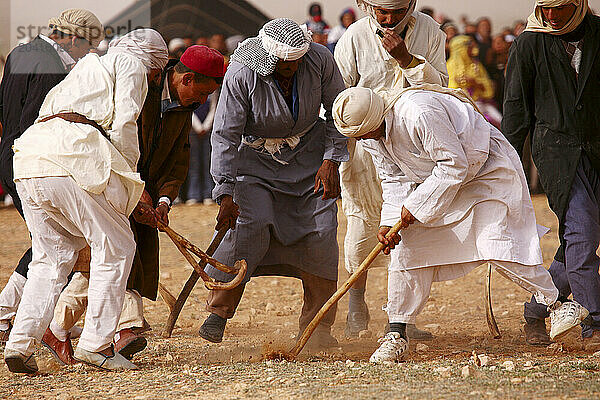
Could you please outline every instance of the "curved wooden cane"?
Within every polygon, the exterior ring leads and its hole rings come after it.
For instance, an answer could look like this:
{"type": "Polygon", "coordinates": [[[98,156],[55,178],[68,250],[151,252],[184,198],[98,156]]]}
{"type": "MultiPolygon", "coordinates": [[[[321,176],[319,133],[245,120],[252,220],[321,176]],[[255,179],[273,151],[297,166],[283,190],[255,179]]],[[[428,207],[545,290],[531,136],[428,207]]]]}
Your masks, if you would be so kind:
{"type": "Polygon", "coordinates": [[[207,289],[214,290],[230,290],[238,286],[244,278],[247,270],[247,265],[245,260],[240,260],[236,261],[233,267],[228,266],[216,260],[205,253],[182,236],[175,232],[173,229],[159,221],[157,221],[158,228],[167,234],[186,259],[203,280],[207,289]],[[233,280],[226,282],[219,282],[211,278],[204,270],[206,263],[223,272],[236,275],[233,280]],[[190,251],[201,259],[203,266],[200,265],[189,252],[190,251]]]}

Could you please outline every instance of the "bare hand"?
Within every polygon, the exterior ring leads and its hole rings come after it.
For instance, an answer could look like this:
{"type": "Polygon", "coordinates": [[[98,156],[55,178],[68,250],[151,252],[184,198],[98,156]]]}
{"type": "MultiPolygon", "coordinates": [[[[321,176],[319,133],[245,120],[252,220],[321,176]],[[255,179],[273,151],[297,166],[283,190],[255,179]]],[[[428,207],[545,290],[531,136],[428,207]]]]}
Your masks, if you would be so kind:
{"type": "MultiPolygon", "coordinates": [[[[391,228],[387,226],[381,226],[377,235],[378,241],[386,246],[383,250],[384,254],[388,255],[393,248],[400,243],[401,238],[399,234],[397,233],[392,234],[388,239],[386,236],[391,228]]],[[[401,213],[401,222],[400,229],[405,229],[416,221],[416,219],[403,205],[401,213]]]]}
{"type": "Polygon", "coordinates": [[[393,58],[397,60],[402,68],[406,68],[412,61],[412,56],[409,52],[406,45],[405,41],[401,37],[401,36],[394,31],[390,29],[385,29],[383,38],[382,39],[383,46],[393,58]]]}
{"type": "Polygon", "coordinates": [[[381,226],[377,234],[377,238],[379,242],[385,245],[383,253],[389,256],[391,249],[395,248],[395,246],[399,244],[401,239],[397,232],[395,233],[388,238],[386,236],[392,227],[386,226],[381,226]]]}
{"type": "Polygon", "coordinates": [[[401,214],[402,225],[401,223],[401,229],[404,229],[415,222],[416,218],[411,214],[409,210],[407,210],[403,205],[402,209],[401,214]]]}
{"type": "Polygon", "coordinates": [[[323,200],[332,199],[336,199],[340,195],[341,191],[339,173],[339,168],[338,164],[330,160],[324,160],[315,177],[314,193],[317,193],[321,185],[323,185],[324,191],[322,198],[323,200]]]}
{"type": "Polygon", "coordinates": [[[166,203],[162,202],[160,203],[159,203],[155,210],[156,216],[157,219],[165,225],[169,224],[168,214],[170,210],[169,206],[166,203]]]}
{"type": "Polygon", "coordinates": [[[148,225],[155,228],[157,224],[156,223],[156,216],[155,211],[152,205],[152,199],[145,189],[137,205],[132,214],[135,221],[142,224],[148,225]]]}
{"type": "Polygon", "coordinates": [[[221,200],[218,216],[217,214],[217,223],[215,229],[218,231],[223,228],[227,227],[232,230],[236,229],[235,228],[236,222],[240,214],[239,207],[233,200],[232,196],[226,194],[221,200]]]}

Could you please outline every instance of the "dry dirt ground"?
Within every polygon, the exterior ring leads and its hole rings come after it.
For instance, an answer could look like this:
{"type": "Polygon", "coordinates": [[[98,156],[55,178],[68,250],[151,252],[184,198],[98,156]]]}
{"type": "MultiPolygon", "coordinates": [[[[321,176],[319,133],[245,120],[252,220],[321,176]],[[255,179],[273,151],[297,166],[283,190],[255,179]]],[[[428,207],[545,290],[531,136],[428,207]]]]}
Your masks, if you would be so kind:
{"type": "MultiPolygon", "coordinates": [[[[483,297],[485,269],[481,267],[469,275],[456,281],[434,284],[431,298],[419,320],[419,325],[433,331],[437,339],[423,344],[411,343],[412,351],[406,362],[391,366],[370,366],[367,361],[382,333],[386,317],[381,308],[386,299],[386,268],[375,268],[370,272],[367,296],[371,311],[372,337],[350,340],[343,337],[347,298],[341,300],[333,333],[340,341],[340,348],[316,354],[302,353],[296,362],[263,361],[262,354],[269,348],[291,348],[297,329],[298,312],[301,306],[302,291],[300,281],[288,278],[258,278],[250,281],[236,316],[228,323],[223,344],[211,344],[198,337],[197,329],[207,315],[204,309],[207,290],[199,285],[191,295],[171,339],[162,338],[161,333],[169,310],[162,301],[146,302],[146,317],[154,329],[148,335],[149,347],[133,359],[141,370],[131,372],[105,373],[83,365],[60,368],[44,348],[36,353],[42,374],[33,377],[10,374],[4,364],[0,364],[0,398],[57,398],[61,399],[98,398],[142,399],[217,398],[558,398],[598,398],[600,394],[600,355],[591,355],[578,350],[559,351],[551,348],[537,348],[525,345],[522,330],[522,306],[529,294],[495,274],[493,281],[493,298],[496,315],[503,337],[496,340],[491,337],[486,326],[483,297]],[[474,354],[487,356],[487,365],[478,367],[471,362],[474,354]]],[[[0,285],[4,286],[18,259],[30,243],[25,226],[13,209],[0,209],[0,285]]],[[[217,206],[176,206],[171,213],[171,226],[198,245],[207,247],[211,234],[217,206]]],[[[192,270],[165,235],[161,240],[161,281],[175,296],[192,270]]],[[[534,202],[539,222],[553,229],[542,241],[545,259],[548,264],[556,247],[556,220],[548,208],[545,197],[535,197],[534,202]]],[[[339,242],[343,243],[345,220],[340,212],[339,242]]],[[[340,268],[340,279],[346,279],[346,273],[340,268]]]]}

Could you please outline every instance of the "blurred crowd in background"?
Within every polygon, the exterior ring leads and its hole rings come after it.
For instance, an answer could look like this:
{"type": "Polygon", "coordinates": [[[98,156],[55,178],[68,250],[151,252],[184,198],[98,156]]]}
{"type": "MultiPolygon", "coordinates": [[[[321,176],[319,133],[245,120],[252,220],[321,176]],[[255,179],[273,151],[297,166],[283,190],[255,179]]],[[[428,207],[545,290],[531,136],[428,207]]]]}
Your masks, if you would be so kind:
{"type": "MultiPolygon", "coordinates": [[[[446,34],[446,54],[450,87],[463,89],[469,93],[490,122],[499,128],[502,117],[502,104],[504,85],[504,74],[511,43],[525,30],[526,22],[518,19],[511,27],[503,27],[499,30],[494,28],[489,18],[483,17],[473,21],[461,16],[459,21],[450,20],[442,13],[425,6],[418,11],[428,15],[439,23],[441,28],[446,34]]],[[[214,185],[210,172],[210,136],[217,102],[220,92],[216,91],[205,104],[201,105],[194,113],[190,135],[190,166],[187,180],[182,189],[176,203],[184,203],[190,205],[200,203],[209,204],[213,203],[211,193],[214,185]]],[[[309,6],[307,20],[304,22],[312,33],[313,41],[327,47],[331,52],[335,52],[335,46],[348,27],[357,20],[356,11],[351,7],[344,9],[335,24],[330,24],[322,18],[323,9],[320,3],[314,3],[309,6]]],[[[238,35],[227,37],[221,33],[215,33],[210,36],[171,38],[168,45],[171,58],[179,58],[186,48],[194,44],[205,45],[217,50],[228,58],[245,38],[238,35]]],[[[526,159],[525,168],[533,192],[539,192],[536,172],[531,162],[529,166],[526,159]]],[[[108,49],[108,43],[105,39],[96,51],[102,55],[108,49]]],[[[0,186],[0,200],[6,205],[12,204],[10,197],[4,197],[0,186]]],[[[0,80],[5,60],[0,53],[0,80]]]]}

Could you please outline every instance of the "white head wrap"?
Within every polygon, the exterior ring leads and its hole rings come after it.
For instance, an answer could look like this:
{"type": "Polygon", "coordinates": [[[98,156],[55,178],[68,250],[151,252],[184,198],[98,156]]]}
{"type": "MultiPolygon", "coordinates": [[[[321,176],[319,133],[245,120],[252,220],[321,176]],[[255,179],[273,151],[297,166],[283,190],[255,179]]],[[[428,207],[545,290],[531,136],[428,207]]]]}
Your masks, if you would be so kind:
{"type": "Polygon", "coordinates": [[[371,89],[363,87],[353,87],[345,90],[338,95],[333,104],[333,115],[336,128],[343,135],[349,137],[359,137],[375,130],[382,124],[385,116],[385,103],[383,98],[374,93],[371,89]]]}
{"type": "Polygon", "coordinates": [[[186,42],[181,38],[173,38],[168,44],[168,50],[172,53],[173,53],[177,50],[183,48],[184,50],[186,46],[186,42]]]}
{"type": "Polygon", "coordinates": [[[395,10],[404,8],[408,9],[406,16],[393,28],[398,33],[402,32],[410,20],[412,14],[415,10],[417,0],[357,0],[357,6],[370,16],[381,29],[381,27],[377,22],[375,12],[375,7],[380,7],[386,9],[395,10]]]}
{"type": "Polygon", "coordinates": [[[57,30],[68,35],[73,35],[88,40],[95,49],[104,38],[104,30],[103,26],[99,20],[94,14],[87,10],[81,9],[69,9],[62,12],[60,16],[58,17],[51,18],[48,23],[50,30],[57,30]]]}
{"type": "Polygon", "coordinates": [[[548,33],[554,35],[563,35],[574,31],[583,21],[589,10],[588,0],[537,0],[534,11],[528,18],[526,31],[548,33]],[[545,21],[542,10],[542,7],[558,7],[563,6],[571,4],[576,5],[576,10],[570,21],[562,28],[558,30],[554,29],[550,24],[545,21]]]}
{"type": "Polygon", "coordinates": [[[417,90],[425,90],[452,95],[461,101],[471,105],[481,114],[474,102],[465,92],[460,89],[454,89],[448,88],[435,84],[425,84],[401,89],[393,89],[389,91],[383,91],[379,94],[375,93],[371,89],[363,87],[351,87],[341,92],[336,98],[333,104],[332,110],[335,126],[342,135],[349,137],[355,138],[363,136],[377,129],[383,122],[386,114],[391,110],[402,95],[408,91],[417,90]]]}
{"type": "Polygon", "coordinates": [[[254,71],[263,76],[271,75],[274,71],[278,60],[291,61],[302,58],[308,52],[312,38],[310,33],[304,24],[301,28],[296,22],[286,18],[279,18],[267,22],[259,32],[258,37],[249,38],[242,42],[233,53],[231,60],[239,62],[247,66],[254,71]]]}
{"type": "Polygon", "coordinates": [[[168,61],[168,50],[165,42],[160,33],[153,29],[145,28],[147,29],[138,29],[128,33],[121,37],[112,40],[109,45],[108,53],[125,52],[133,55],[140,59],[144,65],[148,70],[155,69],[164,69],[168,61]]]}

